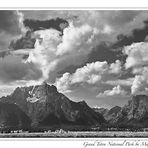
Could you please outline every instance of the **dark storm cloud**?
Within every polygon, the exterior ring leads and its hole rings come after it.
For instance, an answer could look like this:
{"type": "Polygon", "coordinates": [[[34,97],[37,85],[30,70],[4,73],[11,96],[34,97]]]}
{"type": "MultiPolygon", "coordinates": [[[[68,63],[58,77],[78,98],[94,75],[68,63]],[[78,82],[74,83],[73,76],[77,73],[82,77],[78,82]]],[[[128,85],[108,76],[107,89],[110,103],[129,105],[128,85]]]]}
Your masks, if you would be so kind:
{"type": "Polygon", "coordinates": [[[147,38],[148,32],[148,20],[146,20],[142,23],[144,23],[144,27],[139,29],[138,28],[136,29],[135,27],[134,31],[133,29],[131,35],[127,35],[121,34],[117,36],[117,42],[116,42],[110,47],[113,48],[118,48],[128,45],[130,45],[135,42],[141,42],[145,41],[146,36],[147,38]]]}
{"type": "MultiPolygon", "coordinates": [[[[34,48],[35,40],[36,42],[36,37],[33,35],[35,31],[40,30],[48,29],[52,28],[57,30],[63,32],[64,28],[68,26],[68,22],[66,20],[59,18],[55,18],[57,19],[46,20],[42,21],[44,20],[37,20],[29,19],[25,19],[23,23],[24,23],[25,26],[29,28],[29,30],[23,35],[19,38],[15,40],[12,40],[10,43],[9,48],[13,50],[23,49],[30,48],[34,48]]],[[[0,57],[6,56],[5,55],[5,53],[0,53],[0,57]]],[[[27,58],[27,56],[24,57],[27,58]]]]}
{"type": "MultiPolygon", "coordinates": [[[[140,42],[144,42],[147,37],[148,33],[148,21],[144,21],[144,27],[139,29],[136,29],[132,30],[130,35],[127,35],[121,34],[117,36],[117,41],[113,43],[109,43],[105,42],[100,43],[99,45],[94,48],[93,48],[92,52],[88,55],[88,63],[98,61],[108,61],[106,62],[111,63],[118,59],[124,64],[126,60],[127,56],[128,55],[123,54],[122,49],[124,46],[131,45],[133,43],[140,42]]],[[[124,79],[125,78],[133,77],[132,70],[130,69],[123,72],[120,78],[124,79]]]]}
{"type": "MultiPolygon", "coordinates": [[[[113,42],[114,43],[105,42],[101,42],[100,44],[93,48],[92,52],[88,55],[88,59],[87,61],[88,63],[98,61],[108,61],[106,62],[111,63],[118,59],[123,62],[124,64],[127,56],[122,53],[122,48],[125,46],[130,45],[135,42],[143,42],[147,38],[148,32],[148,21],[144,21],[144,27],[139,29],[134,29],[132,30],[130,35],[119,34],[117,37],[117,41],[113,42]]],[[[124,76],[131,75],[130,70],[125,74],[124,72],[124,76]]]]}
{"type": "Polygon", "coordinates": [[[92,51],[88,56],[89,57],[87,62],[91,63],[89,62],[102,61],[107,61],[108,63],[112,63],[116,61],[118,59],[122,61],[123,56],[122,55],[122,51],[120,50],[111,50],[111,46],[110,42],[109,44],[105,42],[103,42],[101,43],[95,47],[94,47],[92,51]]]}
{"type": "Polygon", "coordinates": [[[133,30],[132,30],[130,35],[119,34],[117,37],[117,41],[116,41],[112,43],[103,42],[99,44],[99,45],[94,48],[93,49],[91,53],[90,52],[88,60],[89,62],[102,61],[106,60],[107,62],[111,63],[115,61],[117,59],[122,60],[120,61],[125,62],[126,57],[127,56],[122,54],[122,47],[129,45],[130,45],[135,42],[141,42],[145,41],[146,38],[148,34],[148,21],[144,21],[144,27],[139,29],[138,28],[133,30]]]}
{"type": "Polygon", "coordinates": [[[14,50],[21,49],[32,48],[30,49],[34,48],[34,45],[36,40],[33,36],[32,38],[32,32],[31,31],[27,31],[25,35],[20,38],[16,40],[12,40],[9,46],[9,48],[14,50]]]}
{"type": "Polygon", "coordinates": [[[26,19],[24,20],[24,24],[27,28],[28,27],[33,31],[48,29],[52,28],[57,30],[59,31],[63,31],[64,28],[68,26],[68,22],[66,20],[59,18],[55,18],[57,19],[44,20],[40,20],[26,19]]]}
{"type": "MultiPolygon", "coordinates": [[[[59,74],[63,74],[64,72],[68,71],[71,73],[72,73],[78,68],[83,66],[87,63],[89,63],[99,61],[107,61],[108,63],[112,63],[116,61],[118,59],[124,64],[126,60],[127,56],[126,55],[122,53],[122,48],[125,46],[130,45],[135,42],[142,42],[146,40],[148,33],[148,21],[144,20],[146,21],[143,22],[144,26],[143,28],[136,28],[131,31],[130,35],[119,34],[116,41],[111,43],[112,42],[105,42],[105,41],[100,43],[95,47],[93,47],[92,52],[88,55],[88,59],[81,65],[79,67],[77,66],[72,66],[68,67],[60,72],[59,73],[59,74]]],[[[123,73],[120,78],[122,79],[126,78],[133,77],[133,75],[131,69],[128,70],[124,72],[123,73]]]]}

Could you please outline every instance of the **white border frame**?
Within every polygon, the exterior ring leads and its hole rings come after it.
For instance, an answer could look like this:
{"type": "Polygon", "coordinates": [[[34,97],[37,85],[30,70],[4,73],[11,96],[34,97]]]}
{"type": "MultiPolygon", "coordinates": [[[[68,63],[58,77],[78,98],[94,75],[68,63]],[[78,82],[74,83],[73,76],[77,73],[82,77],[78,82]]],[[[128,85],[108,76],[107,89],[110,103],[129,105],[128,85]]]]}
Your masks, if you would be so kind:
{"type": "MultiPolygon", "coordinates": [[[[94,2],[89,2],[86,6],[86,1],[82,0],[81,4],[79,0],[75,0],[75,2],[69,2],[72,0],[66,0],[62,1],[62,4],[57,5],[57,0],[53,0],[52,4],[49,8],[46,4],[47,3],[49,3],[49,0],[41,0],[45,2],[45,5],[46,6],[41,5],[40,2],[37,6],[37,0],[36,1],[34,6],[34,2],[33,4],[34,0],[29,0],[33,2],[30,3],[28,0],[24,1],[20,0],[12,0],[14,1],[3,0],[1,7],[0,5],[0,10],[148,10],[148,7],[146,7],[147,0],[140,0],[140,4],[135,1],[131,0],[123,0],[125,1],[117,0],[113,0],[112,3],[111,7],[107,7],[110,5],[110,0],[103,0],[103,4],[101,1],[101,7],[99,3],[96,8],[96,1],[99,2],[99,0],[96,0],[95,1],[93,7],[92,4],[94,2]],[[80,7],[76,7],[76,3],[78,3],[78,6],[80,3],[80,7]],[[69,8],[69,3],[71,3],[69,8]],[[82,5],[85,4],[83,8],[82,5]],[[29,7],[27,6],[29,3],[29,7]]],[[[148,139],[146,138],[0,138],[0,147],[8,147],[15,148],[20,147],[20,146],[25,148],[28,147],[34,147],[38,148],[45,147],[46,145],[47,148],[50,147],[50,148],[55,147],[64,147],[64,148],[68,147],[75,148],[84,147],[82,142],[89,141],[102,140],[104,141],[109,140],[114,141],[123,140],[127,140],[131,141],[136,139],[137,140],[148,141],[148,139]]]]}

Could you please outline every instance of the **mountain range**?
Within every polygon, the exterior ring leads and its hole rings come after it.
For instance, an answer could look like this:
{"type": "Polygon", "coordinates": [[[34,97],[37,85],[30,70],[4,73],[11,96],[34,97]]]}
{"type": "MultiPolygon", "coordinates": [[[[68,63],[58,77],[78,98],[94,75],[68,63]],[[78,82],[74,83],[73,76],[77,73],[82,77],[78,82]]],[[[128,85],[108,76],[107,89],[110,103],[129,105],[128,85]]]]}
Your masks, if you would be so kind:
{"type": "Polygon", "coordinates": [[[51,86],[46,83],[41,84],[43,85],[39,85],[27,87],[20,87],[16,88],[12,94],[6,97],[2,97],[0,100],[0,126],[3,127],[11,126],[14,127],[22,127],[26,126],[35,127],[43,127],[67,125],[68,126],[100,126],[106,122],[106,121],[102,115],[97,113],[91,108],[89,107],[85,101],[78,102],[74,102],[69,99],[64,95],[63,94],[58,92],[56,87],[52,85],[51,86]]]}
{"type": "Polygon", "coordinates": [[[93,108],[89,107],[85,101],[75,102],[71,100],[63,94],[58,92],[56,87],[53,85],[48,85],[45,81],[42,85],[38,85],[26,87],[20,87],[16,88],[12,94],[8,96],[0,98],[0,128],[35,128],[46,127],[46,128],[54,126],[58,127],[65,126],[69,126],[73,127],[74,126],[99,127],[109,125],[115,127],[148,127],[148,96],[144,95],[140,95],[132,96],[131,100],[129,100],[127,104],[122,107],[116,106],[110,109],[100,108],[93,108]]]}
{"type": "Polygon", "coordinates": [[[132,96],[132,97],[128,102],[127,104],[122,107],[116,106],[110,109],[110,110],[103,108],[94,108],[94,112],[95,111],[103,115],[103,116],[110,125],[116,127],[148,127],[148,96],[144,95],[135,95],[137,96],[132,96]]]}

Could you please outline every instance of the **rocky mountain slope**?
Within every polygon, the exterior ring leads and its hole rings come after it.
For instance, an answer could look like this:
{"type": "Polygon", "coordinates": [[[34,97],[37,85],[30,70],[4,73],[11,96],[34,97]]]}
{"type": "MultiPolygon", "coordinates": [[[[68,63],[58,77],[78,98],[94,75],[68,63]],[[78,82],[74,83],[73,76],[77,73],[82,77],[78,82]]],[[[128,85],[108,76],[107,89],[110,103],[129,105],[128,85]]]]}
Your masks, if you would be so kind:
{"type": "Polygon", "coordinates": [[[0,128],[15,128],[13,129],[18,128],[25,128],[29,127],[30,123],[30,119],[28,117],[17,105],[10,103],[4,103],[0,102],[0,128]]]}
{"type": "Polygon", "coordinates": [[[85,125],[89,126],[94,125],[101,125],[106,122],[102,115],[97,113],[87,105],[85,101],[79,102],[74,102],[70,100],[64,95],[63,94],[58,92],[55,86],[51,86],[46,83],[41,84],[43,85],[38,85],[34,86],[17,88],[15,90],[10,96],[1,98],[1,102],[5,102],[7,104],[8,102],[13,104],[20,108],[26,115],[31,121],[31,126],[34,127],[46,126],[57,125],[80,125],[85,126],[85,125]]]}
{"type": "Polygon", "coordinates": [[[96,113],[101,114],[105,119],[106,117],[106,116],[109,111],[109,109],[105,108],[92,108],[96,113]]]}
{"type": "Polygon", "coordinates": [[[108,121],[110,123],[115,122],[113,120],[117,117],[121,109],[121,107],[117,106],[114,107],[110,109],[111,110],[104,108],[93,108],[94,111],[98,113],[102,114],[106,121],[108,121]]]}
{"type": "Polygon", "coordinates": [[[131,100],[128,101],[128,104],[123,107],[116,118],[114,118],[114,122],[112,123],[115,123],[119,125],[126,125],[133,126],[144,127],[148,127],[148,96],[144,95],[136,95],[138,96],[133,96],[131,100]]]}
{"type": "Polygon", "coordinates": [[[116,106],[110,109],[110,110],[102,108],[95,108],[93,109],[89,107],[85,101],[78,102],[74,102],[69,99],[63,94],[58,92],[56,87],[52,85],[48,85],[46,82],[41,85],[26,87],[20,87],[16,88],[14,92],[10,96],[0,98],[0,127],[19,127],[23,128],[32,127],[47,127],[56,125],[59,126],[63,125],[74,126],[101,126],[107,123],[112,126],[135,127],[133,126],[140,127],[148,127],[148,96],[142,95],[133,96],[123,108],[116,106]]]}
{"type": "Polygon", "coordinates": [[[109,122],[107,123],[113,126],[124,127],[148,127],[148,96],[144,95],[135,95],[137,96],[132,96],[131,100],[129,100],[127,104],[121,108],[121,107],[116,106],[110,109],[110,110],[102,108],[96,109],[93,110],[97,112],[98,112],[104,116],[104,118],[109,122]]]}
{"type": "Polygon", "coordinates": [[[113,122],[114,118],[116,118],[120,112],[121,111],[121,107],[117,106],[116,106],[112,108],[108,111],[106,116],[105,119],[111,123],[113,122]]]}

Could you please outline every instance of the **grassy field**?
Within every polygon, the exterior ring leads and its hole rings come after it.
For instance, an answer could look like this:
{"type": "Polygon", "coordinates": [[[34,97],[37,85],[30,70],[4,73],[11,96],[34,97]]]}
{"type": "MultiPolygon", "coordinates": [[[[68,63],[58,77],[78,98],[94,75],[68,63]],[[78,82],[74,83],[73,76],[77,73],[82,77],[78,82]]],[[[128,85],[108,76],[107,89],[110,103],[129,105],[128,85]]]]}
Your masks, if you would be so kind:
{"type": "Polygon", "coordinates": [[[127,131],[123,132],[119,131],[120,132],[116,131],[115,132],[113,131],[103,131],[105,132],[101,131],[97,132],[92,131],[80,132],[79,131],[77,132],[69,131],[71,132],[55,132],[39,133],[24,133],[26,132],[18,133],[2,133],[0,134],[0,138],[10,138],[15,137],[19,138],[20,136],[20,138],[31,137],[39,137],[43,138],[47,137],[52,138],[64,138],[64,137],[66,138],[71,137],[69,138],[75,137],[80,138],[78,137],[83,138],[100,137],[100,138],[107,137],[115,137],[113,138],[118,137],[148,137],[148,132],[133,132],[127,131]]]}

